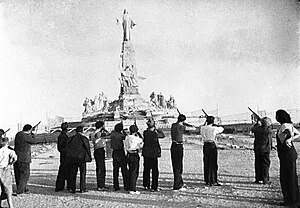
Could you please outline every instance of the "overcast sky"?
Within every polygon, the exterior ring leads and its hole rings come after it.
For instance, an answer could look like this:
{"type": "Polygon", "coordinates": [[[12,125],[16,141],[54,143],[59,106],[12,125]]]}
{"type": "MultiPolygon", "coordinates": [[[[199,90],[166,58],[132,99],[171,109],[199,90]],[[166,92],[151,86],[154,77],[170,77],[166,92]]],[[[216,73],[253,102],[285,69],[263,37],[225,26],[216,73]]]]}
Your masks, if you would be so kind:
{"type": "Polygon", "coordinates": [[[5,128],[20,122],[33,124],[39,120],[45,120],[46,116],[80,117],[84,109],[82,105],[85,97],[94,98],[97,93],[104,92],[110,101],[117,99],[119,94],[118,67],[122,36],[122,27],[116,24],[116,18],[121,16],[125,7],[133,19],[137,24],[132,33],[132,39],[135,49],[138,75],[147,78],[140,82],[139,91],[146,101],[152,91],[163,94],[167,97],[173,95],[180,110],[186,112],[203,108],[209,111],[218,108],[220,115],[226,115],[247,112],[247,106],[258,107],[262,110],[273,111],[279,108],[289,109],[300,107],[300,76],[298,64],[299,54],[299,8],[298,1],[224,0],[215,1],[207,0],[174,0],[158,1],[150,0],[115,1],[85,0],[21,1],[5,0],[0,2],[0,62],[1,90],[0,127],[5,128]]]}

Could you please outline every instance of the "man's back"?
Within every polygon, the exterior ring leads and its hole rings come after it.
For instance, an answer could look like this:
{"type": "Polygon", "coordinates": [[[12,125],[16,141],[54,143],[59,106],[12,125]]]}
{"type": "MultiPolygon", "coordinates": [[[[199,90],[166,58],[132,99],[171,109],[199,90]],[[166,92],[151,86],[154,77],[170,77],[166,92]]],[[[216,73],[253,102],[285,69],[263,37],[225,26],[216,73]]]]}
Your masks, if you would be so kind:
{"type": "Polygon", "coordinates": [[[75,163],[90,162],[91,160],[91,155],[89,143],[88,139],[84,136],[79,133],[75,134],[77,135],[72,136],[69,140],[67,144],[66,162],[69,163],[75,163]]]}
{"type": "Polygon", "coordinates": [[[15,138],[15,144],[14,148],[16,153],[18,157],[18,161],[23,162],[30,163],[31,161],[31,144],[34,144],[34,139],[32,135],[23,131],[19,132],[18,132],[15,138]]]}

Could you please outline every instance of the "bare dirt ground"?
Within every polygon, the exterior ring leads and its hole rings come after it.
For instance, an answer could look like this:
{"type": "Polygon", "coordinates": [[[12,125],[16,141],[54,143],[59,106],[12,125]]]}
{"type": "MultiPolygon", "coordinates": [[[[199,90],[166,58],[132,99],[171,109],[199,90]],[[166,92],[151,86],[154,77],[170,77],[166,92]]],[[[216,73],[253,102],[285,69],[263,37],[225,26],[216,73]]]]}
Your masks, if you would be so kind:
{"type": "MultiPolygon", "coordinates": [[[[59,156],[55,144],[43,146],[34,147],[36,153],[31,166],[31,174],[29,184],[30,194],[13,197],[15,207],[37,207],[41,208],[56,207],[85,207],[89,208],[96,207],[198,207],[277,207],[282,200],[282,196],[279,181],[279,167],[277,154],[276,150],[271,152],[270,185],[254,184],[254,154],[252,150],[232,149],[219,150],[219,179],[224,185],[220,187],[211,187],[204,185],[203,179],[202,145],[187,143],[184,144],[184,168],[183,179],[188,188],[186,191],[178,192],[172,191],[173,178],[170,155],[170,137],[161,140],[162,152],[162,156],[159,160],[159,185],[162,190],[161,192],[151,192],[142,190],[142,181],[143,159],[141,156],[140,167],[140,172],[137,184],[140,195],[131,195],[124,191],[114,192],[112,188],[112,159],[107,160],[106,165],[107,170],[106,179],[106,184],[110,189],[104,192],[96,191],[96,186],[95,165],[94,161],[88,164],[87,183],[88,192],[72,194],[66,191],[60,192],[54,192],[54,186],[59,163],[59,156]]],[[[295,146],[300,150],[300,144],[296,142],[295,146]]],[[[195,136],[189,140],[198,140],[197,136],[195,136]]],[[[79,183],[79,178],[77,178],[77,188],[79,183]]],[[[4,201],[3,205],[7,205],[4,201]]]]}

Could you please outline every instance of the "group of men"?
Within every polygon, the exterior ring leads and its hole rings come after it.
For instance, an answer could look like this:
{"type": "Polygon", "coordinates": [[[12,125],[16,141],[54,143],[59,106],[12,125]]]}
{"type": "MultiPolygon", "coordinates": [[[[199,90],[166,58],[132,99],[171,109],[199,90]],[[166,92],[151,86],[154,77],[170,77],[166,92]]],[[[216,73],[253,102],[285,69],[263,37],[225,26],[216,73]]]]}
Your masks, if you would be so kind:
{"type": "MultiPolygon", "coordinates": [[[[105,159],[106,156],[105,151],[107,140],[110,140],[112,150],[113,166],[113,189],[116,191],[120,190],[119,181],[119,168],[121,171],[125,190],[132,194],[140,194],[136,189],[136,184],[139,172],[139,164],[140,160],[139,153],[142,149],[142,155],[144,159],[143,186],[145,190],[159,191],[158,184],[158,178],[159,174],[158,165],[158,158],[161,157],[161,148],[158,140],[165,137],[163,132],[155,127],[155,121],[151,117],[146,123],[148,127],[141,135],[138,131],[138,127],[135,125],[130,126],[128,135],[124,129],[122,123],[116,124],[113,131],[110,133],[105,129],[103,120],[95,123],[96,129],[91,136],[92,145],[94,149],[94,156],[96,167],[97,190],[102,191],[107,190],[105,183],[106,172],[105,159]],[[150,173],[152,169],[152,182],[150,185],[150,173]]],[[[80,193],[86,192],[86,163],[92,161],[91,150],[89,139],[83,133],[83,126],[76,127],[76,134],[70,137],[68,135],[68,123],[61,123],[61,133],[58,137],[57,144],[58,151],[60,152],[60,164],[57,177],[55,191],[62,191],[65,187],[65,182],[67,182],[67,189],[72,193],[76,193],[76,177],[79,168],[80,171],[80,193]]],[[[15,156],[9,164],[14,163],[14,171],[17,189],[15,194],[23,194],[30,193],[27,187],[27,183],[29,179],[31,158],[31,145],[35,143],[33,132],[34,128],[30,125],[26,124],[21,131],[16,134],[15,141],[14,150],[18,159],[15,156]]],[[[272,132],[270,128],[271,122],[269,118],[263,118],[253,126],[252,131],[255,137],[254,145],[255,157],[255,183],[269,184],[269,174],[271,142],[272,132]]],[[[207,116],[205,124],[201,128],[201,135],[204,142],[203,150],[204,172],[204,180],[207,185],[214,186],[220,186],[217,176],[218,165],[217,158],[217,154],[216,135],[222,132],[223,128],[214,124],[214,116],[207,116]]],[[[172,124],[171,129],[171,156],[174,179],[173,191],[181,191],[186,189],[182,178],[183,168],[183,135],[186,129],[189,124],[185,123],[186,116],[181,113],[178,117],[177,122],[172,124]]],[[[2,132],[5,132],[0,130],[1,138],[5,138],[2,132]]],[[[11,192],[7,187],[4,192],[11,192]]],[[[0,167],[2,165],[0,156],[0,167]]],[[[4,176],[0,172],[0,177],[4,176]]]]}
{"type": "MultiPolygon", "coordinates": [[[[143,185],[145,190],[159,191],[158,184],[158,159],[161,155],[161,149],[158,138],[165,138],[164,133],[155,127],[155,122],[151,117],[146,123],[148,127],[143,133],[143,135],[139,134],[137,125],[131,125],[127,134],[122,123],[116,124],[113,131],[110,133],[105,129],[103,120],[95,123],[96,131],[90,135],[94,152],[94,156],[96,167],[97,191],[104,191],[108,189],[105,185],[106,168],[105,163],[105,149],[107,140],[110,140],[112,150],[113,166],[113,187],[114,191],[120,190],[119,181],[119,170],[121,169],[125,191],[129,191],[130,194],[139,194],[140,192],[136,190],[136,183],[138,176],[140,158],[139,153],[143,148],[142,155],[144,158],[144,162],[143,185]],[[150,187],[150,173],[152,169],[152,183],[150,187]]],[[[72,193],[76,193],[76,178],[78,167],[80,170],[80,192],[86,192],[86,162],[92,161],[89,140],[82,132],[83,126],[76,127],[76,134],[69,138],[67,134],[68,128],[68,123],[62,123],[61,127],[62,131],[58,138],[57,147],[60,154],[60,164],[56,182],[56,186],[55,191],[59,191],[63,190],[67,181],[67,189],[72,193]]]]}

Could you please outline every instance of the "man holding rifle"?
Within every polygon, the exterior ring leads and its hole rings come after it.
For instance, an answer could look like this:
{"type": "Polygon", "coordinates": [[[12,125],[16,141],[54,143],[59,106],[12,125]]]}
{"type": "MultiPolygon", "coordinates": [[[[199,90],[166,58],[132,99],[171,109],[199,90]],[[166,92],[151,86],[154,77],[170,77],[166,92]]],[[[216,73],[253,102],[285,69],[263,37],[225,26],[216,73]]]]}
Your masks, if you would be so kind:
{"type": "Polygon", "coordinates": [[[205,124],[201,128],[201,135],[204,141],[203,151],[204,169],[204,178],[206,185],[215,186],[220,186],[222,185],[218,182],[217,175],[218,166],[217,157],[218,153],[217,152],[216,139],[216,135],[223,132],[223,127],[221,127],[214,125],[214,119],[216,119],[212,116],[208,116],[203,110],[206,116],[206,120],[205,124]]]}
{"type": "Polygon", "coordinates": [[[39,124],[40,122],[38,124],[33,127],[29,124],[26,124],[23,128],[23,130],[17,133],[15,137],[15,144],[14,148],[17,155],[18,159],[14,165],[14,171],[17,189],[16,193],[19,194],[25,194],[30,193],[28,189],[27,188],[27,183],[29,179],[30,174],[31,152],[31,145],[35,143],[35,139],[33,133],[32,133],[39,124]]]}
{"type": "Polygon", "coordinates": [[[261,180],[262,181],[264,185],[265,184],[271,183],[269,181],[269,169],[271,161],[270,160],[270,153],[272,145],[272,131],[270,127],[272,122],[270,118],[265,117],[261,118],[254,112],[249,108],[249,109],[254,115],[256,119],[256,123],[251,129],[251,130],[254,134],[254,142],[255,164],[255,183],[259,184],[261,180]]]}

